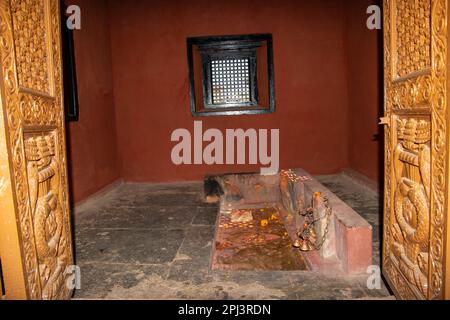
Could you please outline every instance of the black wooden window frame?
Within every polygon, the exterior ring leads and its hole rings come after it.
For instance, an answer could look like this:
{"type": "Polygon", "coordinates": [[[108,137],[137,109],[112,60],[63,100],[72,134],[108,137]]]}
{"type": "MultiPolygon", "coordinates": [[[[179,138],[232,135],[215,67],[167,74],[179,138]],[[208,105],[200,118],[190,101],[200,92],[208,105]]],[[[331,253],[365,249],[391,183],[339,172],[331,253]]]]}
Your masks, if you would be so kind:
{"type": "Polygon", "coordinates": [[[190,91],[190,96],[191,112],[193,116],[241,115],[246,114],[263,114],[275,112],[274,68],[273,63],[273,47],[271,34],[253,34],[249,35],[218,36],[192,37],[187,39],[190,91]],[[214,60],[237,60],[240,59],[248,59],[249,63],[249,71],[250,101],[241,103],[214,104],[212,98],[212,87],[211,62],[214,60]],[[258,89],[257,76],[257,64],[263,61],[257,62],[256,49],[264,40],[267,44],[267,63],[269,88],[262,88],[258,89]],[[203,111],[197,110],[197,100],[195,86],[194,64],[193,51],[194,46],[198,47],[201,53],[202,66],[203,111]],[[269,106],[266,108],[259,108],[258,102],[259,90],[268,90],[269,96],[269,106]]]}
{"type": "Polygon", "coordinates": [[[64,0],[61,0],[61,34],[62,52],[63,74],[64,96],[65,118],[67,122],[75,122],[79,121],[79,104],[78,97],[77,78],[76,69],[75,52],[73,35],[73,31],[67,27],[67,17],[66,13],[67,7],[64,0]]]}

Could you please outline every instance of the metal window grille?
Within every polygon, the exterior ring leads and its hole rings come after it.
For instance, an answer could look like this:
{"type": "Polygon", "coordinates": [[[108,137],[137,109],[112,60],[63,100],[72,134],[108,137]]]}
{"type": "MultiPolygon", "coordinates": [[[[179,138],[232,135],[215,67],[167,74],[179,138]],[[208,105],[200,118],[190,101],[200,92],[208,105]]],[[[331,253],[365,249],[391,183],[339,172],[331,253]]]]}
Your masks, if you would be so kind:
{"type": "Polygon", "coordinates": [[[250,93],[250,84],[249,59],[230,59],[228,60],[214,60],[211,62],[212,86],[212,100],[213,104],[249,103],[251,102],[250,93]]]}

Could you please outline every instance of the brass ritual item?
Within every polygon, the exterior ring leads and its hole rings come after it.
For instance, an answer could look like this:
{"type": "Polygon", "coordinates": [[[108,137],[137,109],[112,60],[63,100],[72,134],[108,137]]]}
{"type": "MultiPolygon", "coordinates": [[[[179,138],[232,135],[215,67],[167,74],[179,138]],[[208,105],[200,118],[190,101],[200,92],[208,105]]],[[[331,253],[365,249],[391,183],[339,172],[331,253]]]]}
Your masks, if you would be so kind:
{"type": "MultiPolygon", "coordinates": [[[[302,222],[300,227],[297,227],[296,234],[297,238],[292,245],[302,251],[319,251],[323,246],[327,239],[329,232],[330,222],[332,214],[332,210],[327,197],[323,196],[321,192],[315,192],[313,195],[312,203],[311,207],[305,208],[302,200],[297,198],[297,213],[302,222]]],[[[305,181],[309,178],[299,176],[292,170],[283,170],[280,174],[288,179],[291,183],[295,183],[299,181],[305,181]]]]}
{"type": "Polygon", "coordinates": [[[325,242],[327,238],[329,232],[329,228],[332,211],[327,197],[323,196],[320,192],[316,192],[313,197],[322,197],[325,208],[324,213],[318,217],[314,212],[318,212],[312,207],[304,209],[300,208],[298,209],[298,213],[303,219],[303,223],[301,227],[297,229],[297,235],[298,239],[294,242],[293,246],[298,249],[302,251],[317,251],[321,249],[325,242]],[[322,222],[324,220],[326,220],[326,225],[322,235],[319,240],[316,231],[316,225],[322,222]]]}

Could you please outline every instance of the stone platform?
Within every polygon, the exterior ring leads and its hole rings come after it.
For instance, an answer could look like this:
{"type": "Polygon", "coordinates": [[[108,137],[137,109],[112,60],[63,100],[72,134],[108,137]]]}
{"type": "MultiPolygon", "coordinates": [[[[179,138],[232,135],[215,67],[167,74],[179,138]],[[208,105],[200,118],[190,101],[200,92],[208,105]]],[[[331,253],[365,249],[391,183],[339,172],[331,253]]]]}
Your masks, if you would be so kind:
{"type": "Polygon", "coordinates": [[[220,216],[216,229],[216,234],[211,263],[212,268],[221,269],[252,270],[294,270],[308,269],[315,272],[351,274],[365,273],[368,266],[372,265],[372,226],[339,198],[302,169],[295,169],[286,174],[271,176],[262,176],[258,174],[233,174],[207,177],[205,181],[205,195],[208,200],[220,200],[220,216]],[[324,200],[325,198],[332,213],[327,225],[323,221],[315,226],[316,237],[326,239],[320,249],[306,252],[293,248],[294,242],[298,239],[297,232],[304,223],[299,213],[310,207],[321,217],[325,211],[324,200]],[[230,222],[233,212],[248,211],[253,212],[253,220],[236,227],[230,222]],[[268,217],[255,214],[265,211],[270,212],[276,217],[274,222],[268,217]],[[268,225],[261,226],[266,220],[268,225]]]}

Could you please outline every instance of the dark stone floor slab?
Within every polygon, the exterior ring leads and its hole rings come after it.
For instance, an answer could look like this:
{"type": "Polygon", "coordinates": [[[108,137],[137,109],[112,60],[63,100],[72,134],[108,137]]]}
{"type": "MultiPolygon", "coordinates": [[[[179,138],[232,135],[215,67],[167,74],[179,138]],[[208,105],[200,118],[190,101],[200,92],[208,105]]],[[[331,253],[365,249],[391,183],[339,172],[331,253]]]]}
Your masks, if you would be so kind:
{"type": "Polygon", "coordinates": [[[208,277],[209,271],[208,265],[198,261],[192,260],[180,260],[172,263],[169,271],[168,280],[171,280],[180,282],[184,282],[188,284],[195,284],[197,285],[206,282],[208,277]]]}
{"type": "Polygon", "coordinates": [[[290,279],[296,295],[297,299],[304,300],[314,299],[325,300],[338,300],[353,299],[376,298],[387,296],[390,296],[384,284],[380,289],[370,290],[367,286],[367,276],[347,277],[337,277],[330,275],[320,275],[318,274],[310,275],[306,273],[304,274],[291,275],[290,279]]]}
{"type": "Polygon", "coordinates": [[[188,257],[194,261],[202,264],[209,269],[209,265],[211,254],[212,245],[214,240],[214,234],[215,232],[214,227],[208,226],[206,227],[194,227],[187,231],[183,242],[178,252],[178,256],[188,257]]]}
{"type": "Polygon", "coordinates": [[[117,264],[101,263],[95,262],[97,263],[84,263],[79,265],[81,273],[81,289],[75,291],[75,298],[82,299],[98,299],[105,298],[107,294],[111,292],[115,287],[119,287],[127,289],[134,287],[140,283],[144,279],[154,275],[164,278],[167,277],[169,268],[167,264],[151,265],[117,264]]]}
{"type": "Polygon", "coordinates": [[[138,194],[161,191],[168,191],[174,193],[194,193],[201,194],[204,186],[203,182],[193,181],[195,182],[188,182],[166,183],[131,183],[123,184],[120,191],[121,193],[138,194]]]}
{"type": "Polygon", "coordinates": [[[85,216],[78,223],[79,226],[88,226],[92,228],[111,228],[134,229],[181,229],[189,227],[193,219],[197,214],[197,207],[171,206],[155,206],[144,207],[117,207],[99,210],[97,214],[93,213],[85,216]]]}
{"type": "MultiPolygon", "coordinates": [[[[223,282],[228,283],[236,283],[249,288],[263,288],[269,292],[276,293],[270,297],[270,293],[265,299],[280,299],[295,300],[297,296],[295,287],[291,283],[290,278],[295,271],[260,271],[256,272],[252,271],[222,270],[212,270],[210,276],[214,282],[219,283],[223,282]]],[[[239,299],[255,299],[254,295],[250,292],[239,297],[239,299]]]]}
{"type": "Polygon", "coordinates": [[[174,184],[124,184],[120,185],[106,193],[97,199],[93,205],[83,205],[81,211],[84,213],[91,213],[101,209],[111,209],[125,207],[133,207],[164,206],[178,205],[187,206],[195,206],[199,203],[202,203],[203,191],[202,193],[203,184],[198,182],[178,185],[174,184]]]}
{"type": "Polygon", "coordinates": [[[211,250],[215,232],[213,227],[207,226],[209,227],[194,227],[187,231],[186,236],[171,266],[168,279],[179,281],[186,281],[197,284],[205,281],[210,269],[211,250]]]}
{"type": "Polygon", "coordinates": [[[127,230],[83,229],[76,232],[76,255],[77,261],[84,262],[101,262],[120,263],[143,264],[156,264],[167,263],[173,261],[184,238],[185,230],[127,230]]]}
{"type": "Polygon", "coordinates": [[[182,193],[154,192],[144,196],[136,197],[133,202],[132,205],[137,207],[142,206],[174,206],[181,205],[187,207],[196,207],[197,203],[201,202],[201,194],[195,193],[182,193]]]}
{"type": "Polygon", "coordinates": [[[197,226],[205,225],[210,226],[215,226],[216,224],[217,219],[219,210],[219,206],[216,204],[213,205],[197,206],[197,209],[196,214],[192,222],[192,225],[197,226]]]}

